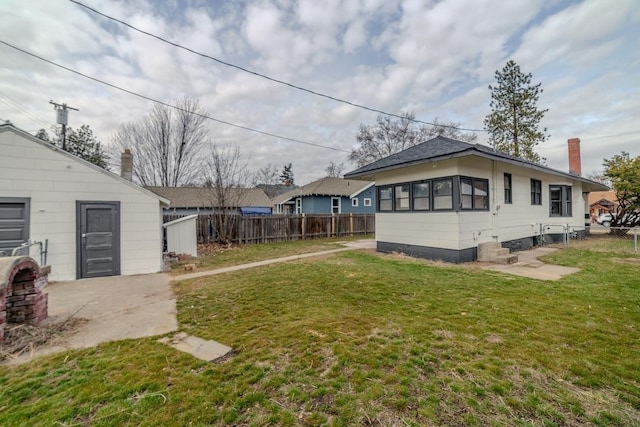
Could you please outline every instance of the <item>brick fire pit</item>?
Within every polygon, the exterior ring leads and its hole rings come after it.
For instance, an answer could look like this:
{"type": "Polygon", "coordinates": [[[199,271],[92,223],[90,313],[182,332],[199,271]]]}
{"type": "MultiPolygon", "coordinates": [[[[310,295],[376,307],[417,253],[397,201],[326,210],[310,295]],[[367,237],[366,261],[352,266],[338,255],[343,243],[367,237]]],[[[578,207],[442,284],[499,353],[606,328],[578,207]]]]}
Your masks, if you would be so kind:
{"type": "Polygon", "coordinates": [[[37,263],[33,258],[23,256],[21,257],[0,257],[0,342],[3,342],[5,326],[9,323],[26,323],[36,326],[48,316],[48,302],[47,295],[41,291],[48,284],[48,275],[50,270],[48,266],[39,267],[37,263]]]}

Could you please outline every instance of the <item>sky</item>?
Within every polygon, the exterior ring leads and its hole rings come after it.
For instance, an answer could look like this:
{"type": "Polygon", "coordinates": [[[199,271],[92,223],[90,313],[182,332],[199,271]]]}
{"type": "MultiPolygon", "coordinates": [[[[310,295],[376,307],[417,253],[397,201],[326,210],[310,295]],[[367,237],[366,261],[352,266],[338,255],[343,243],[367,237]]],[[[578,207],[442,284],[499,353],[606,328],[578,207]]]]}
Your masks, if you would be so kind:
{"type": "MultiPolygon", "coordinates": [[[[396,114],[411,110],[422,121],[457,121],[465,128],[479,129],[477,143],[488,143],[482,120],[490,111],[490,84],[496,83],[494,73],[512,59],[543,88],[537,107],[548,110],[542,123],[551,137],[536,150],[555,169],[568,171],[567,138],[580,137],[583,175],[601,170],[603,160],[623,151],[640,156],[640,2],[636,0],[537,1],[533,0],[389,0],[113,1],[79,0],[84,4],[138,28],[217,59],[298,86],[375,109],[396,114]]],[[[0,0],[0,40],[69,68],[136,93],[168,103],[185,96],[198,99],[204,110],[215,119],[322,146],[315,147],[245,130],[208,120],[211,142],[223,148],[237,146],[253,172],[271,163],[279,168],[292,162],[296,184],[302,185],[323,176],[329,162],[344,163],[346,172],[357,167],[347,159],[361,124],[374,124],[376,113],[301,91],[190,53],[111,21],[67,0],[0,0]]],[[[145,116],[152,107],[152,102],[92,81],[0,44],[0,118],[32,133],[55,124],[55,112],[50,100],[79,109],[70,112],[69,126],[89,125],[102,143],[108,146],[117,127],[145,116]]]]}

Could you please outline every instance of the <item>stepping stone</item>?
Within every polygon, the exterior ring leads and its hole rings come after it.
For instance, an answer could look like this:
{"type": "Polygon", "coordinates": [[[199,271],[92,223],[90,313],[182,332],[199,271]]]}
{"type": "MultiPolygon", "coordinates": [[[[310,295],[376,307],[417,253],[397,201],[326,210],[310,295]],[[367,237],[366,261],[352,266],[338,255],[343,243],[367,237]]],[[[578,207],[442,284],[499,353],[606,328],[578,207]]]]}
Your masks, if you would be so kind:
{"type": "Polygon", "coordinates": [[[167,337],[157,340],[160,342],[170,346],[176,349],[187,353],[199,359],[210,362],[220,358],[228,354],[232,349],[232,348],[212,340],[206,340],[180,332],[171,337],[167,337]]]}

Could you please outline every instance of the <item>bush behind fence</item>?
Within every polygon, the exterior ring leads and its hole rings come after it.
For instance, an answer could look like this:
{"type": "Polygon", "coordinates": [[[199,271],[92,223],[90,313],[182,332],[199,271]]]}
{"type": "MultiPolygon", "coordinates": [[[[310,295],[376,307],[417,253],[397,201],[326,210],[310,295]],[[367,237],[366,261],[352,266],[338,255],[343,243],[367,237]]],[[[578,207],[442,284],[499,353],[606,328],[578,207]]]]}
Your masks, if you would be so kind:
{"type": "MultiPolygon", "coordinates": [[[[313,214],[289,215],[244,216],[237,214],[199,214],[197,221],[198,242],[203,243],[217,240],[218,236],[217,224],[226,224],[225,230],[229,241],[240,244],[274,242],[292,240],[300,240],[325,237],[346,237],[371,234],[375,234],[375,214],[313,214]]],[[[186,216],[178,214],[164,214],[164,223],[186,216]]]]}

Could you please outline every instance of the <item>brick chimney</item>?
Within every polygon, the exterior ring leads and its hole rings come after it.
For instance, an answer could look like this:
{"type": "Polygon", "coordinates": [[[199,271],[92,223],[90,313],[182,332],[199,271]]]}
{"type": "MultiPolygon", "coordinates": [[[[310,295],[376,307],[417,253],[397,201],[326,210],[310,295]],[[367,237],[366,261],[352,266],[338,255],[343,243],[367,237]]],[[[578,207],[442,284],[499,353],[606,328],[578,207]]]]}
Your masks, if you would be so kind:
{"type": "Polygon", "coordinates": [[[121,177],[129,181],[132,181],[133,167],[133,156],[129,148],[124,150],[121,156],[121,177]]]}
{"type": "Polygon", "coordinates": [[[568,140],[568,146],[569,168],[569,173],[574,175],[581,176],[581,163],[580,142],[580,138],[572,138],[568,140]]]}

